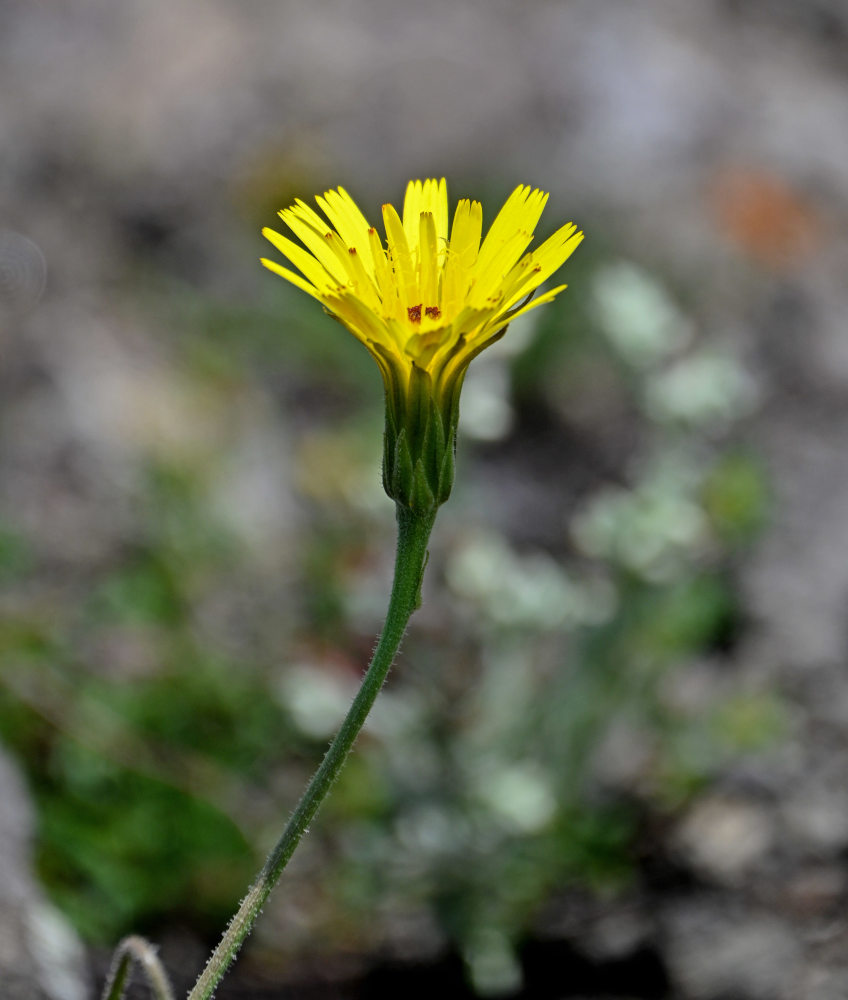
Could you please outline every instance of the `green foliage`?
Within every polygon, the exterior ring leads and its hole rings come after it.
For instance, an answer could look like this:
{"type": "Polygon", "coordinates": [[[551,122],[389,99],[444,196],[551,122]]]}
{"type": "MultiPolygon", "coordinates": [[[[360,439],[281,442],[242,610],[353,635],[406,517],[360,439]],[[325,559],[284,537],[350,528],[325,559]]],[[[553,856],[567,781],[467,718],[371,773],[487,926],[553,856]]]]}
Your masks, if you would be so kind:
{"type": "Polygon", "coordinates": [[[0,526],[0,584],[7,584],[24,577],[33,565],[33,555],[25,539],[15,532],[0,526]]]}
{"type": "Polygon", "coordinates": [[[27,614],[0,622],[1,678],[10,695],[0,701],[0,731],[27,767],[39,814],[39,868],[51,894],[89,938],[110,943],[117,934],[182,914],[212,931],[228,916],[232,901],[252,876],[258,859],[241,828],[234,788],[266,781],[269,764],[286,744],[287,720],[283,709],[266,697],[267,676],[243,659],[228,659],[195,627],[194,606],[234,550],[232,540],[204,505],[202,483],[190,473],[151,463],[144,481],[146,520],[133,543],[83,602],[62,603],[59,614],[42,615],[36,598],[27,614]],[[115,650],[133,650],[140,664],[129,676],[99,672],[83,656],[102,641],[115,650]]]}
{"type": "Polygon", "coordinates": [[[722,457],[711,471],[703,486],[703,499],[704,507],[716,531],[725,542],[731,546],[741,545],[755,537],[765,522],[769,504],[769,495],[764,473],[759,463],[753,456],[734,451],[722,457]]]}
{"type": "Polygon", "coordinates": [[[167,915],[170,920],[185,915],[211,929],[227,918],[233,896],[239,893],[252,874],[254,859],[239,829],[212,805],[166,784],[108,764],[101,755],[94,755],[71,742],[61,742],[55,747],[52,780],[39,791],[41,849],[39,853],[39,868],[54,897],[88,938],[105,942],[112,941],[117,929],[151,925],[167,915]]]}

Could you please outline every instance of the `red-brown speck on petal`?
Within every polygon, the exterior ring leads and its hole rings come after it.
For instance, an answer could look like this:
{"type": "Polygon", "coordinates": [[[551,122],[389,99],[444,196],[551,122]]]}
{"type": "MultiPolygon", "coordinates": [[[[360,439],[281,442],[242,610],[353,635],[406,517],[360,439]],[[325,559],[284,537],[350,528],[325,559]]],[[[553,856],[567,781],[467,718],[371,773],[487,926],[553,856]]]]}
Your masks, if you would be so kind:
{"type": "Polygon", "coordinates": [[[441,316],[441,312],[438,306],[428,306],[425,310],[426,316],[432,319],[437,319],[441,316]]]}
{"type": "Polygon", "coordinates": [[[355,247],[350,247],[348,251],[350,255],[356,255],[357,252],[355,247]]]}
{"type": "Polygon", "coordinates": [[[408,307],[408,316],[410,321],[414,323],[418,323],[421,321],[422,311],[422,303],[415,306],[408,307]]]}

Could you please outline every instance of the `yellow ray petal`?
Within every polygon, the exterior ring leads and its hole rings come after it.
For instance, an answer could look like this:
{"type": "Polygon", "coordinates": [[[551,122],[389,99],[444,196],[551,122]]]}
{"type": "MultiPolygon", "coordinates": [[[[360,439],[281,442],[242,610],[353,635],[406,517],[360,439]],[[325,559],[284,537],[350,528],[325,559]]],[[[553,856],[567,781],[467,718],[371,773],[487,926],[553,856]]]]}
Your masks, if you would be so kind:
{"type": "Polygon", "coordinates": [[[343,270],[346,282],[350,283],[356,280],[356,271],[352,262],[348,248],[341,236],[334,230],[328,229],[323,238],[324,246],[331,252],[338,264],[343,270]]]}
{"type": "Polygon", "coordinates": [[[403,228],[406,235],[407,243],[410,253],[414,257],[418,247],[419,229],[419,218],[422,210],[423,194],[423,182],[418,180],[408,182],[405,194],[403,208],[403,228]]]}
{"type": "Polygon", "coordinates": [[[374,282],[374,277],[366,270],[363,260],[356,247],[350,247],[348,251],[349,263],[354,282],[354,290],[371,310],[381,311],[381,298],[374,282]]]}
{"type": "Polygon", "coordinates": [[[434,218],[436,235],[442,251],[448,235],[448,209],[446,180],[443,178],[439,180],[429,179],[423,181],[418,212],[430,212],[434,218]]]}
{"type": "Polygon", "coordinates": [[[509,313],[509,322],[541,305],[551,302],[558,294],[568,287],[564,284],[556,287],[534,298],[527,304],[509,313]]]}
{"type": "Polygon", "coordinates": [[[334,297],[325,298],[325,304],[330,311],[341,320],[348,329],[370,349],[372,344],[376,343],[397,354],[397,348],[385,322],[353,294],[341,294],[334,297]]]}
{"type": "Polygon", "coordinates": [[[317,196],[316,201],[333,224],[348,247],[355,247],[362,258],[366,270],[373,271],[373,262],[367,233],[371,227],[353,200],[343,188],[326,191],[323,197],[317,196]]]}
{"type": "Polygon", "coordinates": [[[464,199],[458,202],[455,212],[445,261],[442,288],[442,309],[446,316],[455,316],[464,301],[470,283],[470,273],[479,250],[482,228],[482,208],[479,202],[474,202],[464,199]]]}
{"type": "Polygon", "coordinates": [[[262,233],[302,273],[320,293],[333,289],[338,285],[338,281],[331,275],[313,255],[277,232],[269,228],[263,228],[262,233]]]}
{"type": "Polygon", "coordinates": [[[557,231],[534,251],[533,255],[542,269],[544,276],[541,280],[545,280],[564,263],[573,252],[583,239],[583,232],[576,232],[576,226],[572,223],[568,223],[557,231]]]}
{"type": "Polygon", "coordinates": [[[274,273],[284,278],[291,283],[319,301],[323,302],[323,296],[310,284],[299,275],[276,262],[265,258],[260,258],[260,263],[274,273]]]}
{"type": "Polygon", "coordinates": [[[575,232],[576,228],[572,223],[559,230],[541,246],[520,261],[505,283],[505,296],[510,307],[541,285],[555,272],[559,269],[582,241],[583,232],[575,232]],[[525,260],[532,266],[523,268],[524,272],[522,277],[521,272],[525,260]]]}
{"type": "Polygon", "coordinates": [[[451,230],[449,247],[452,255],[458,257],[466,268],[470,268],[476,259],[479,250],[482,231],[482,207],[480,202],[463,199],[458,202],[455,212],[451,230]]]}
{"type": "Polygon", "coordinates": [[[515,231],[492,253],[488,254],[488,260],[484,262],[482,250],[471,274],[474,285],[470,296],[473,303],[479,307],[491,297],[501,294],[505,277],[510,272],[532,238],[524,231],[515,231]]]}
{"type": "MultiPolygon", "coordinates": [[[[321,229],[317,229],[311,221],[294,207],[278,212],[281,218],[289,228],[314,255],[331,275],[338,281],[342,282],[346,281],[346,270],[339,262],[336,255],[328,248],[326,241],[326,234],[329,230],[329,225],[325,224],[321,229]]],[[[311,213],[317,221],[321,221],[317,214],[311,213]]]]}
{"type": "Polygon", "coordinates": [[[531,190],[528,186],[520,185],[512,193],[495,219],[485,238],[478,257],[478,270],[484,271],[506,241],[519,231],[527,234],[526,248],[529,244],[548,197],[546,194],[536,189],[531,190]]]}
{"type": "Polygon", "coordinates": [[[406,309],[420,303],[416,277],[404,228],[393,206],[386,204],[382,207],[390,260],[398,280],[399,296],[402,307],[406,309]]]}
{"type": "Polygon", "coordinates": [[[432,212],[426,211],[420,214],[419,263],[420,298],[423,305],[427,308],[439,307],[438,277],[438,251],[435,221],[432,212]]]}
{"type": "Polygon", "coordinates": [[[372,227],[369,231],[369,239],[374,266],[376,283],[380,294],[384,317],[400,317],[400,309],[397,284],[393,279],[393,274],[377,230],[372,227]]]}

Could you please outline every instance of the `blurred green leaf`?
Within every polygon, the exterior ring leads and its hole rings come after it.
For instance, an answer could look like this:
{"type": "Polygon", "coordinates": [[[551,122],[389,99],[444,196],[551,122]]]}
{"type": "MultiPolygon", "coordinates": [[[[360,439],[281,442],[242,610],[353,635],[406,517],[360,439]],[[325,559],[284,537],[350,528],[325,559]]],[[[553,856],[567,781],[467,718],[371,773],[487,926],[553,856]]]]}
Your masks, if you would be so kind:
{"type": "Polygon", "coordinates": [[[764,472],[759,462],[745,453],[733,452],[722,457],[711,471],[703,486],[703,497],[704,507],[718,536],[728,545],[735,546],[751,541],[764,526],[769,509],[769,489],[764,472]]]}

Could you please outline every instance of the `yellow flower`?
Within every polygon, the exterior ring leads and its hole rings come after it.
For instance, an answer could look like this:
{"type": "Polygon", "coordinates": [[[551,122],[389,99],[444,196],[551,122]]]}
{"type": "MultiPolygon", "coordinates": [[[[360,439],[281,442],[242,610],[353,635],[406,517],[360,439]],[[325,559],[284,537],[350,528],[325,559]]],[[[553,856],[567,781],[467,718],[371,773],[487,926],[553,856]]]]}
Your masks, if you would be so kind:
{"type": "Polygon", "coordinates": [[[405,194],[402,219],[390,203],[383,206],[386,246],[347,192],[341,187],[315,199],[330,224],[301,200],[279,214],[301,245],[268,228],[262,232],[300,273],[265,258],[261,263],[317,299],[369,349],[382,373],[388,397],[384,481],[389,496],[413,510],[434,509],[448,497],[453,479],[453,454],[460,388],[470,360],[502,335],[511,319],[552,299],[567,286],[561,285],[530,301],[533,292],[564,263],[583,238],[572,223],[564,226],[534,250],[527,252],[548,195],[521,185],[510,195],[482,242],[482,207],[478,201],[460,200],[449,231],[446,180],[410,181],[405,194]]]}

